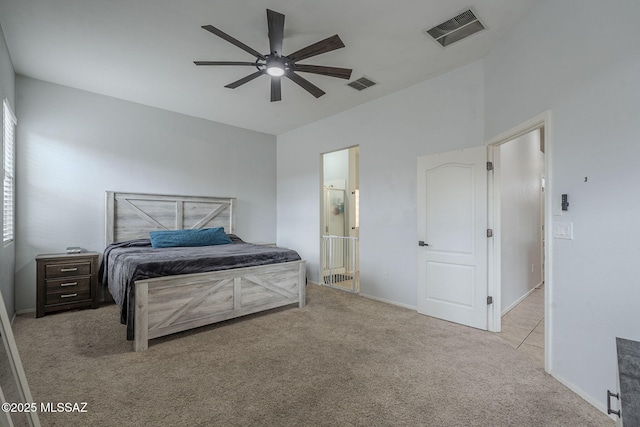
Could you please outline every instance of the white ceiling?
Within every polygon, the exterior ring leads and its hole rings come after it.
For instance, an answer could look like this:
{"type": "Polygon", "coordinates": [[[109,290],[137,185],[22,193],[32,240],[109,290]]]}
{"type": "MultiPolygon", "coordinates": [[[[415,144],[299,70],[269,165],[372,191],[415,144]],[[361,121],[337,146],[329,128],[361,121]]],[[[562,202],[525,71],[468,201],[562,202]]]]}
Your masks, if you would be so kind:
{"type": "Polygon", "coordinates": [[[524,16],[536,0],[269,0],[0,0],[0,19],[16,73],[35,78],[189,115],[276,135],[396,91],[482,58],[502,36],[524,16]],[[300,63],[353,68],[352,80],[365,75],[380,84],[361,92],[346,86],[346,80],[305,73],[304,77],[325,91],[326,95],[317,99],[289,80],[282,79],[282,101],[271,103],[268,77],[263,76],[233,90],[223,86],[255,71],[252,67],[196,67],[193,60],[254,61],[255,57],[199,27],[211,24],[260,52],[268,53],[266,8],[286,15],[283,51],[287,54],[337,33],[347,47],[305,60],[300,63]],[[421,31],[451,18],[471,6],[488,29],[443,49],[421,31]]]}

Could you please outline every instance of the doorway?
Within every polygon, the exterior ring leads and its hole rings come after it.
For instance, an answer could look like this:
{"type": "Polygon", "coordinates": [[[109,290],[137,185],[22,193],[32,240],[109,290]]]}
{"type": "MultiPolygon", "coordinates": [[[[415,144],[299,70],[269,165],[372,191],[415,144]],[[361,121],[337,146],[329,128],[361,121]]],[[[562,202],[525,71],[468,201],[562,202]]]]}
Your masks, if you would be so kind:
{"type": "Polygon", "coordinates": [[[495,237],[500,240],[500,285],[500,295],[501,337],[515,348],[523,352],[541,366],[544,361],[544,217],[543,211],[544,199],[544,128],[538,128],[494,146],[494,185],[496,201],[495,208],[500,219],[499,230],[495,237]]]}
{"type": "Polygon", "coordinates": [[[493,175],[489,180],[489,227],[494,230],[494,239],[489,244],[489,292],[494,295],[495,305],[489,319],[489,330],[497,332],[503,339],[549,372],[550,336],[549,336],[551,317],[548,310],[551,290],[550,276],[549,238],[547,225],[551,218],[549,152],[550,140],[548,128],[550,114],[544,113],[488,142],[488,154],[494,168],[493,175]]]}
{"type": "MultiPolygon", "coordinates": [[[[427,315],[493,332],[501,332],[503,314],[514,308],[536,289],[542,289],[543,313],[544,323],[537,322],[528,333],[539,332],[545,371],[550,372],[551,336],[552,314],[549,309],[552,291],[552,266],[550,254],[550,227],[543,227],[551,220],[550,134],[549,130],[550,112],[545,112],[491,140],[484,146],[419,157],[417,171],[417,223],[418,312],[427,315]],[[517,197],[512,199],[505,196],[506,209],[502,210],[500,176],[509,154],[501,146],[529,133],[528,138],[539,138],[527,147],[537,152],[538,172],[523,191],[520,185],[514,185],[512,191],[517,197]],[[526,236],[519,235],[521,215],[537,217],[538,221],[527,225],[533,227],[526,236]],[[506,282],[525,273],[525,291],[518,293],[506,282]],[[516,236],[502,243],[502,227],[506,230],[509,221],[515,223],[516,236]],[[506,257],[516,255],[517,269],[506,257]],[[509,210],[514,199],[517,203],[515,213],[509,210]],[[519,200],[522,191],[528,195],[527,199],[519,200]]],[[[517,172],[526,166],[517,162],[508,162],[517,172]]],[[[504,193],[512,182],[506,181],[504,193]]]]}
{"type": "Polygon", "coordinates": [[[320,273],[319,284],[359,294],[360,287],[359,276],[359,199],[360,195],[359,182],[359,146],[349,148],[324,154],[321,158],[321,205],[320,226],[321,246],[320,273]]]}

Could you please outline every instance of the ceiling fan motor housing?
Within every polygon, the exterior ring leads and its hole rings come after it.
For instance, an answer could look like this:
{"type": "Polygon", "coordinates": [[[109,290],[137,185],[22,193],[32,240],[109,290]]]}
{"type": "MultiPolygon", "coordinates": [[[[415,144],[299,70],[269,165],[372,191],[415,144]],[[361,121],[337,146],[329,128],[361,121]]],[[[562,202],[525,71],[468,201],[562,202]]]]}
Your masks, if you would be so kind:
{"type": "Polygon", "coordinates": [[[288,58],[276,55],[266,55],[266,71],[269,75],[274,76],[281,76],[285,74],[290,72],[290,68],[288,58]]]}

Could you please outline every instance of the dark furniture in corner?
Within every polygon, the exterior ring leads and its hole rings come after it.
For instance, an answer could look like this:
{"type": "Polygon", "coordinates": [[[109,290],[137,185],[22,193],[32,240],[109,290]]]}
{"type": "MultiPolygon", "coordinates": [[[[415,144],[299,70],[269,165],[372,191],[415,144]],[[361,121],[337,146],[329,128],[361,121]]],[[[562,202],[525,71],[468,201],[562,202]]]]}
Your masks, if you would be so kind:
{"type": "Polygon", "coordinates": [[[86,252],[78,254],[44,254],[36,256],[37,272],[37,298],[36,317],[42,317],[47,313],[64,310],[89,307],[98,308],[98,260],[99,254],[95,252],[86,252]]]}

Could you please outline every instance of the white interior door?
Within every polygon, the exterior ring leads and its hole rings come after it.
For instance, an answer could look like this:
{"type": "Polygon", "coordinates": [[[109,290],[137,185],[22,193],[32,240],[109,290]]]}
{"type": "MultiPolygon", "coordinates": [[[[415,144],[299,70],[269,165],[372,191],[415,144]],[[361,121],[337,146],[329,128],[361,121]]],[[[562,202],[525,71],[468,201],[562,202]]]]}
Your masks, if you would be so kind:
{"type": "Polygon", "coordinates": [[[417,245],[418,279],[418,312],[427,315],[481,329],[487,330],[487,172],[486,167],[487,151],[485,146],[418,158],[418,236],[425,246],[417,245]]]}

